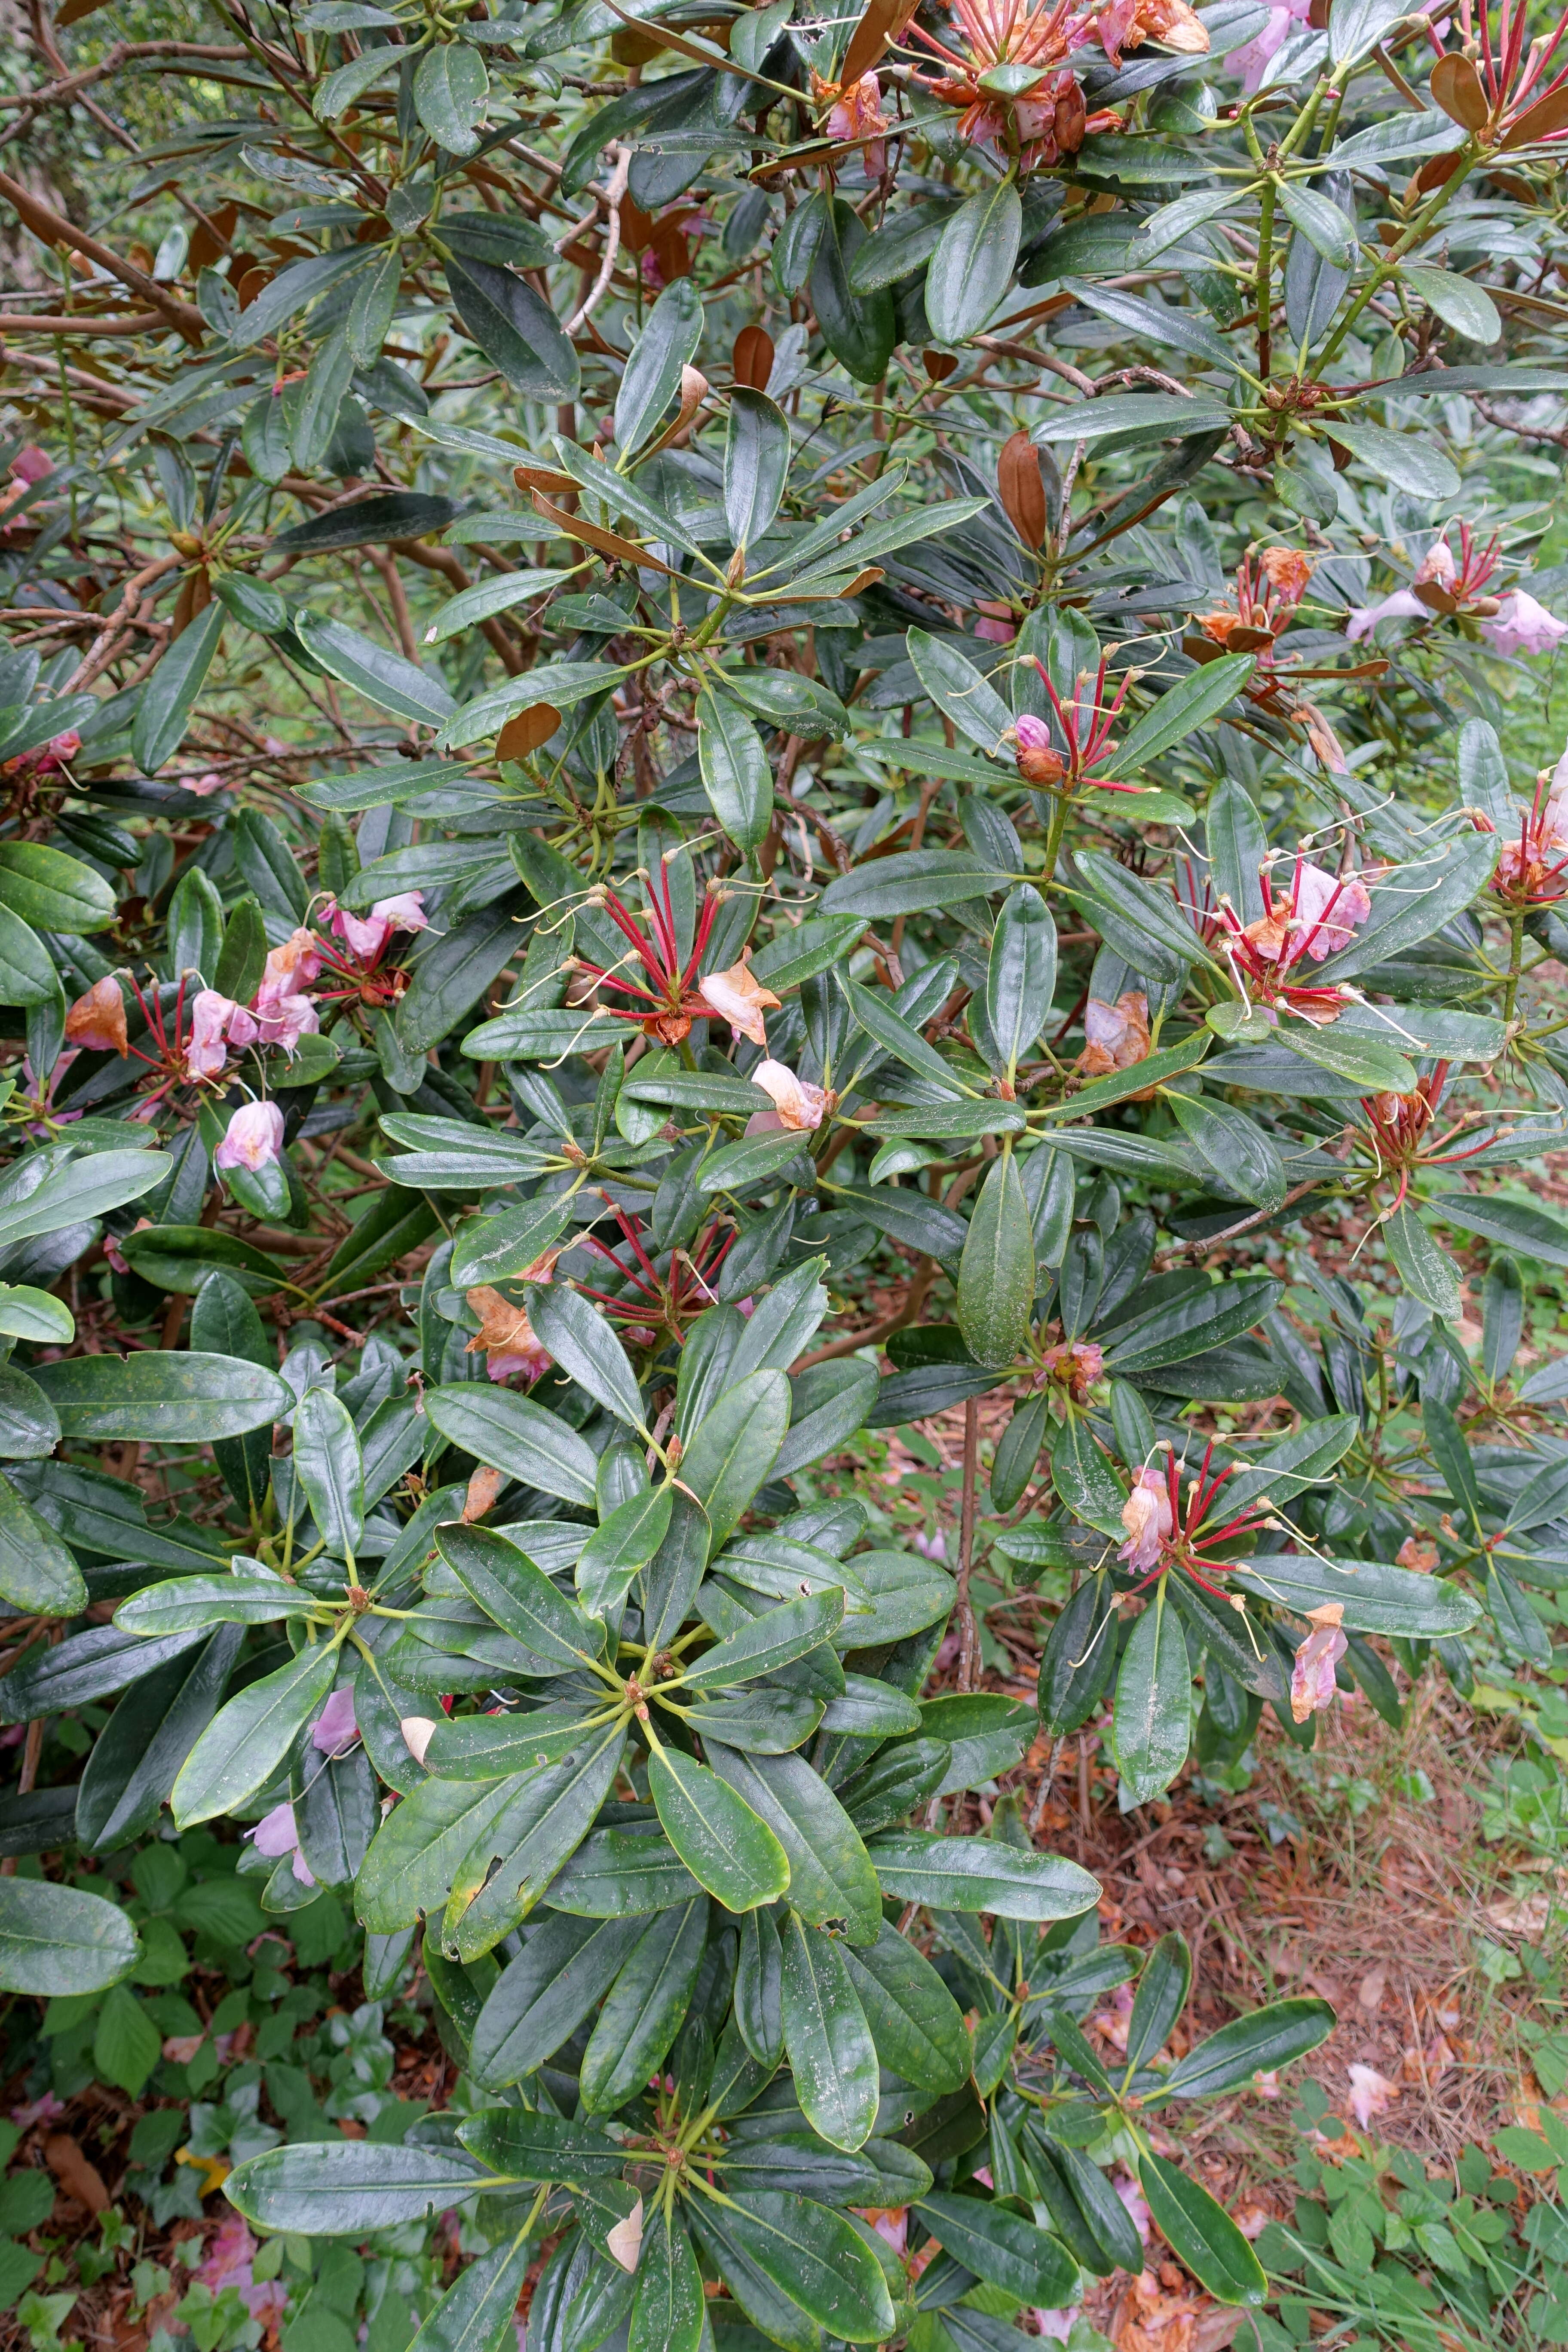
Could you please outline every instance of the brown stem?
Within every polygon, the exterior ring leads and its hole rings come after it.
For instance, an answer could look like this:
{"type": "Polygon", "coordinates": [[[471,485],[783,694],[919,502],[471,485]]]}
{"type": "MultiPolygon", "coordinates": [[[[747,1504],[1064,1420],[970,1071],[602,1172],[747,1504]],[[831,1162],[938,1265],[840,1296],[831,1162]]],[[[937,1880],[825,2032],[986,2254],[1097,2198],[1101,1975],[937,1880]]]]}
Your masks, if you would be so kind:
{"type": "Polygon", "coordinates": [[[0,172],[0,194],[9,201],[27,228],[50,249],[64,245],[92,260],[152,305],[193,344],[199,344],[208,331],[199,309],[170,292],[161,284],[47,205],[19,182],[0,172]]]}

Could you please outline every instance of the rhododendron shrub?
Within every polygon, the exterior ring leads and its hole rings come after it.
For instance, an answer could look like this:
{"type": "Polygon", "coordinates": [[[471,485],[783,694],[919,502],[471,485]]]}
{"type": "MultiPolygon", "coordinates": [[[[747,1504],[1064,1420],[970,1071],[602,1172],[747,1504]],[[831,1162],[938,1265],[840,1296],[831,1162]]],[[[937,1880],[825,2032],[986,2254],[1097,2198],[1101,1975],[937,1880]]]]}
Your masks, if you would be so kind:
{"type": "Polygon", "coordinates": [[[1568,1055],[1552,989],[1568,865],[1568,753],[1541,734],[1568,604],[1546,499],[1568,389],[1549,274],[1568,56],[1510,0],[1426,16],[1248,0],[874,0],[860,13],[718,5],[184,10],[153,47],[79,1],[37,21],[20,123],[97,142],[90,230],[31,178],[0,183],[31,278],[6,320],[0,749],[0,1568],[15,1770],[0,1829],[45,1874],[0,1878],[0,1986],[93,1994],[138,1967],[132,1924],[90,1891],[99,1860],[174,1824],[215,1823],[280,1924],[335,1890],[361,1924],[367,2001],[426,1972],[459,2085],[406,2139],[289,2144],[238,2166],[218,2278],[248,2276],[256,2230],[357,2239],[456,2210],[470,2262],[420,2344],[507,2347],[521,2291],[549,2345],[692,2352],[741,2325],[795,2352],[923,2334],[947,2352],[1068,2324],[1092,2279],[1143,2264],[1142,2214],[1212,2295],[1255,2305],[1266,2284],[1247,2240],[1169,2152],[1183,2101],[1269,2080],[1329,2030],[1322,2002],[1278,2002],[1171,2057],[1189,1956],[1100,1943],[1092,1874],[1037,1843],[1066,1742],[1100,1743],[1130,1811],[1268,1731],[1305,1747],[1347,1701],[1395,1716],[1424,1674],[1469,1686],[1474,1643],[1541,1664],[1568,1549],[1561,1365],[1521,1357],[1528,1267],[1568,1265],[1568,1227],[1517,1176],[1568,1139],[1568,1055]],[[897,1539],[858,1441],[941,1417],[963,1474],[962,1526],[897,1539]],[[987,1688],[981,1556],[1037,1611],[1037,1699],[987,1688]]]}

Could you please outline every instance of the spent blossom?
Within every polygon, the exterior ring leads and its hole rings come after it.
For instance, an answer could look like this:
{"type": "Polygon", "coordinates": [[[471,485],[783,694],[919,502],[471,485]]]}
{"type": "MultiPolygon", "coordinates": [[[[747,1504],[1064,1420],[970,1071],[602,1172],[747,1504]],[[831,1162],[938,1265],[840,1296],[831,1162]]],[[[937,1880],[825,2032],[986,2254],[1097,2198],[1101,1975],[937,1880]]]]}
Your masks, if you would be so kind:
{"type": "Polygon", "coordinates": [[[112,1052],[123,1057],[128,1052],[127,1023],[122,992],[115,978],[106,975],[72,1003],[66,1015],[65,1036],[70,1043],[85,1050],[112,1052]]]}
{"type": "Polygon", "coordinates": [[[1336,1689],[1335,1667],[1348,1650],[1348,1637],[1341,1631],[1344,1604],[1336,1601],[1321,1604],[1305,1613],[1313,1630],[1297,1648],[1290,1683],[1290,1701],[1293,1721],[1306,1722],[1313,1713],[1325,1711],[1332,1702],[1336,1689]]]}
{"type": "Polygon", "coordinates": [[[718,1017],[729,1023],[733,1039],[743,1037],[765,1050],[767,1042],[763,1015],[766,1010],[778,1009],[782,1001],[755,979],[749,969],[747,950],[738,962],[725,970],[704,975],[700,982],[701,995],[718,1017]]]}
{"type": "Polygon", "coordinates": [[[1259,872],[1263,915],[1244,926],[1227,898],[1220,900],[1221,946],[1239,983],[1251,1000],[1269,1011],[1286,1010],[1321,1027],[1334,1021],[1350,1000],[1342,987],[1301,985],[1289,977],[1303,958],[1319,964],[1349,945],[1356,927],[1369,919],[1373,905],[1363,880],[1354,873],[1334,877],[1314,866],[1299,851],[1293,862],[1289,892],[1276,895],[1268,860],[1259,872]]]}
{"type": "Polygon", "coordinates": [[[1126,1069],[1149,1057],[1152,1049],[1147,997],[1142,991],[1125,991],[1112,1005],[1090,996],[1084,1012],[1085,1048],[1078,1066],[1086,1076],[1100,1076],[1126,1069]]]}
{"type": "Polygon", "coordinates": [[[321,910],[328,929],[363,961],[373,964],[380,959],[395,931],[417,932],[428,927],[421,891],[414,890],[376,901],[365,916],[356,915],[340,908],[332,898],[327,898],[321,910]]]}
{"type": "Polygon", "coordinates": [[[783,1129],[806,1131],[817,1129],[829,1107],[830,1097],[825,1089],[801,1078],[784,1065],[767,1058],[750,1073],[751,1082],[771,1097],[775,1110],[754,1114],[748,1125],[747,1133],[783,1129]]]}

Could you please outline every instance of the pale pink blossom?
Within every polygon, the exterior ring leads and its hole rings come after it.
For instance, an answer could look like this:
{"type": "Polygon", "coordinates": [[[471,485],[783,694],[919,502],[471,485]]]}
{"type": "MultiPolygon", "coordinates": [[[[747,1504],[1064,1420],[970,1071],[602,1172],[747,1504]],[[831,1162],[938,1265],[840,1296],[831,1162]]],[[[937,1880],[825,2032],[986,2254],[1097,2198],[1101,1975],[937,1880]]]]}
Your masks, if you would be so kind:
{"type": "Polygon", "coordinates": [[[1173,1532],[1173,1519],[1167,1478],[1163,1465],[1146,1464],[1140,1471],[1120,1516],[1129,1539],[1117,1555],[1139,1573],[1146,1573],[1158,1567],[1162,1545],[1173,1532]]]}
{"type": "Polygon", "coordinates": [[[31,484],[46,478],[54,470],[54,461],[43,449],[34,445],[25,445],[10,461],[8,471],[14,480],[31,484]]]}
{"type": "Polygon", "coordinates": [[[910,1538],[912,1548],[929,1559],[939,1562],[946,1561],[945,1533],[939,1528],[929,1537],[922,1532],[917,1532],[910,1538]]]}
{"type": "Polygon", "coordinates": [[[421,891],[411,891],[374,903],[367,916],[357,916],[342,908],[329,898],[322,909],[328,928],[348,946],[353,956],[369,964],[380,957],[395,930],[416,931],[427,928],[421,891]]]}
{"type": "Polygon", "coordinates": [[[250,1102],[233,1112],[226,1135],[214,1155],[216,1166],[226,1169],[241,1167],[254,1172],[277,1162],[284,1140],[284,1122],[281,1111],[272,1102],[250,1102]]]}
{"type": "Polygon", "coordinates": [[[291,1057],[301,1034],[319,1033],[320,1020],[313,1000],[301,993],[284,995],[264,1001],[259,992],[253,1010],[237,1007],[229,1018],[228,1034],[231,1043],[241,1046],[255,1044],[279,1046],[291,1057]]]}
{"type": "Polygon", "coordinates": [[[234,2212],[224,2221],[209,2242],[205,2256],[195,2274],[196,2282],[216,2294],[228,2285],[236,2287],[252,2319],[259,2320],[269,2332],[277,2329],[288,2305],[288,2288],[281,2279],[256,2283],[252,2267],[258,2246],[242,2217],[234,2212]]]}
{"type": "Polygon", "coordinates": [[[1415,576],[1415,584],[1436,584],[1447,590],[1451,589],[1458,574],[1458,564],[1445,535],[1435,541],[1420,562],[1415,576]]]}
{"type": "Polygon", "coordinates": [[[1150,2210],[1138,2182],[1124,2171],[1119,2171],[1113,2177],[1111,2185],[1133,2222],[1141,2240],[1145,2245],[1149,2244],[1152,2225],[1150,2210]]]}
{"type": "Polygon", "coordinates": [[[825,1089],[803,1080],[786,1066],[768,1058],[750,1072],[751,1081],[770,1096],[775,1107],[773,1115],[757,1113],[747,1132],[764,1131],[773,1123],[784,1129],[807,1131],[818,1129],[827,1108],[828,1098],[825,1089]]]}
{"type": "Polygon", "coordinates": [[[311,1728],[311,1741],[319,1752],[329,1756],[346,1751],[359,1737],[353,1691],[338,1688],[332,1692],[311,1728]]]}
{"type": "Polygon", "coordinates": [[[1317,963],[1351,944],[1354,927],[1369,919],[1372,911],[1370,898],[1361,879],[1353,875],[1342,877],[1328,875],[1304,860],[1300,865],[1293,913],[1304,939],[1305,952],[1317,963]]]}
{"type": "Polygon", "coordinates": [[[185,1074],[190,1081],[216,1077],[225,1067],[229,1056],[225,1034],[228,1024],[238,1009],[235,1002],[216,991],[206,988],[197,993],[191,1004],[191,1025],[185,1047],[185,1074]]]}
{"type": "Polygon", "coordinates": [[[1497,651],[1508,656],[1519,655],[1534,656],[1550,651],[1557,641],[1568,633],[1568,625],[1555,617],[1524,590],[1517,588],[1503,596],[1494,617],[1481,622],[1481,634],[1497,651]]]}
{"type": "Polygon", "coordinates": [[[901,2261],[906,2252],[908,2218],[907,2209],[892,2210],[877,2210],[872,2224],[873,2229],[901,2261]]]}
{"type": "Polygon", "coordinates": [[[1341,1630],[1344,1604],[1331,1601],[1306,1612],[1313,1630],[1297,1648],[1290,1686],[1291,1713],[1295,1722],[1305,1722],[1313,1713],[1326,1710],[1332,1702],[1336,1688],[1335,1666],[1347,1652],[1349,1640],[1341,1630]]]}
{"type": "Polygon", "coordinates": [[[1355,2121],[1363,2130],[1368,2129],[1374,2116],[1382,2113],[1398,2095],[1398,2086],[1369,2065],[1358,2063],[1349,2065],[1350,2104],[1355,2121]]]}
{"type": "Polygon", "coordinates": [[[23,2132],[38,2123],[54,2121],[66,2112],[64,2105],[50,2090],[33,2102],[13,2108],[10,2113],[10,2120],[23,2132]]]}
{"type": "Polygon", "coordinates": [[[210,771],[201,774],[189,774],[177,779],[180,789],[192,795],[200,798],[211,797],[226,788],[225,779],[218,772],[210,771]]]}
{"type": "Polygon", "coordinates": [[[1379,622],[1397,618],[1431,619],[1431,614],[1410,589],[1401,589],[1391,593],[1371,607],[1351,608],[1347,617],[1346,637],[1352,645],[1370,635],[1379,622]]]}
{"type": "Polygon", "coordinates": [[[309,986],[320,974],[323,960],[320,943],[310,929],[301,927],[295,929],[285,942],[268,951],[261,982],[253,1003],[257,1007],[273,1003],[309,986]]]}
{"type": "Polygon", "coordinates": [[[293,1874],[299,1883],[309,1886],[316,1883],[300,1848],[300,1838],[293,1804],[286,1801],[274,1808],[257,1824],[253,1834],[256,1850],[268,1859],[279,1860],[291,1855],[293,1874]]]}
{"type": "Polygon", "coordinates": [[[1245,94],[1254,96],[1261,85],[1268,65],[1294,28],[1308,19],[1310,0],[1283,0],[1283,5],[1271,7],[1268,23],[1251,41],[1231,54],[1227,61],[1227,71],[1242,73],[1245,94]]]}
{"type": "Polygon", "coordinates": [[[1036,2307],[1033,2314],[1037,2326],[1038,2336],[1043,2340],[1069,2344],[1075,2327],[1082,2314],[1082,2305],[1075,2305],[1068,2309],[1050,2310],[1036,2307]]]}
{"type": "Polygon", "coordinates": [[[733,1039],[745,1038],[765,1050],[767,1042],[764,1022],[765,1010],[778,1008],[782,1000],[754,979],[744,951],[740,961],[728,969],[705,975],[700,983],[702,997],[720,1017],[729,1023],[733,1039]]]}

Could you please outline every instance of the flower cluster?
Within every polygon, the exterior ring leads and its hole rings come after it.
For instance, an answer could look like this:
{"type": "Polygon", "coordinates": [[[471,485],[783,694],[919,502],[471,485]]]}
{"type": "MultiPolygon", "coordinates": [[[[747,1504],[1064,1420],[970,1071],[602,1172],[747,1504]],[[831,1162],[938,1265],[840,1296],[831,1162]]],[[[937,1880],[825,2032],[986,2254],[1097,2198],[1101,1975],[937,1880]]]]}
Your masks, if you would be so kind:
{"type": "Polygon", "coordinates": [[[1087,779],[1098,790],[1134,793],[1142,788],[1086,775],[1089,770],[1110,760],[1117,748],[1110,731],[1132,680],[1127,676],[1107,699],[1107,656],[1101,655],[1096,674],[1079,673],[1068,701],[1059,697],[1043,662],[1034,663],[1052,708],[1064,751],[1058,751],[1048,722],[1032,714],[1021,715],[1009,733],[1019,773],[1028,783],[1047,790],[1076,787],[1087,779]]]}
{"type": "MultiPolygon", "coordinates": [[[[1568,755],[1566,751],[1552,772],[1542,771],[1529,808],[1517,803],[1518,831],[1505,837],[1492,877],[1492,889],[1512,908],[1526,909],[1553,905],[1568,894],[1568,755]]],[[[1471,820],[1479,831],[1495,831],[1491,819],[1479,811],[1471,811],[1471,820]]]]}
{"type": "Polygon", "coordinates": [[[909,35],[952,70],[923,82],[933,97],[963,110],[960,129],[964,138],[1003,157],[1016,149],[1024,170],[1050,166],[1079,151],[1087,136],[1121,130],[1122,121],[1111,109],[1089,114],[1080,83],[1066,61],[1094,37],[1112,61],[1149,38],[1184,55],[1207,54],[1210,37],[1188,0],[1110,0],[1103,6],[1076,5],[1073,0],[955,0],[947,42],[914,26],[909,35]],[[998,81],[1005,69],[1023,69],[1022,87],[1004,94],[998,81]]]}
{"type": "Polygon", "coordinates": [[[1226,653],[1256,653],[1261,662],[1270,662],[1277,639],[1290,626],[1310,580],[1314,560],[1303,551],[1276,546],[1258,551],[1250,548],[1236,572],[1236,610],[1223,605],[1198,618],[1203,636],[1226,653]]]}
{"type": "Polygon", "coordinates": [[[1240,990],[1251,1003],[1268,1012],[1287,1011],[1320,1027],[1333,1023],[1352,997],[1342,986],[1302,986],[1288,977],[1304,957],[1318,964],[1349,946],[1355,927],[1370,919],[1373,905],[1363,880],[1355,874],[1335,877],[1324,873],[1299,852],[1294,859],[1289,894],[1275,895],[1268,860],[1259,874],[1264,912],[1244,927],[1227,898],[1220,898],[1221,946],[1240,990]]]}
{"type": "Polygon", "coordinates": [[[1478,543],[1468,523],[1459,523],[1460,551],[1457,560],[1444,531],[1423,556],[1408,588],[1396,590],[1373,605],[1350,609],[1345,635],[1352,644],[1369,637],[1382,620],[1412,619],[1426,623],[1436,617],[1458,617],[1478,621],[1482,637],[1503,656],[1532,656],[1550,651],[1568,628],[1525,590],[1516,586],[1500,597],[1487,592],[1501,560],[1501,541],[1496,534],[1483,545],[1478,543]]]}

